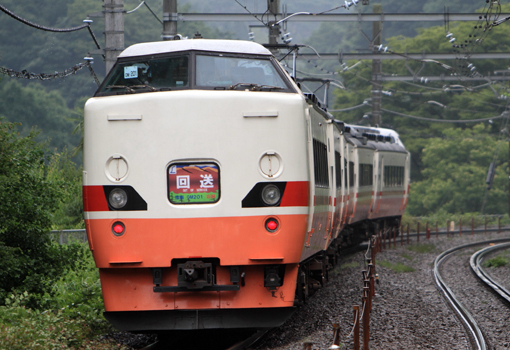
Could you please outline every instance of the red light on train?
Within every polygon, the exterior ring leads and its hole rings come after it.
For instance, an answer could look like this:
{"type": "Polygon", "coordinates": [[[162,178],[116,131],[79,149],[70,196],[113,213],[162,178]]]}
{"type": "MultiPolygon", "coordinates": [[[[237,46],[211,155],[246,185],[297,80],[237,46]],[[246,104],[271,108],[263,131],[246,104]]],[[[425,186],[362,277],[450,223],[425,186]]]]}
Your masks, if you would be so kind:
{"type": "Polygon", "coordinates": [[[125,225],[121,222],[115,222],[112,226],[112,231],[114,235],[119,236],[123,235],[125,231],[125,225]]]}
{"type": "Polygon", "coordinates": [[[268,218],[265,223],[265,227],[268,232],[274,232],[278,230],[279,226],[278,220],[274,218],[268,218]]]}

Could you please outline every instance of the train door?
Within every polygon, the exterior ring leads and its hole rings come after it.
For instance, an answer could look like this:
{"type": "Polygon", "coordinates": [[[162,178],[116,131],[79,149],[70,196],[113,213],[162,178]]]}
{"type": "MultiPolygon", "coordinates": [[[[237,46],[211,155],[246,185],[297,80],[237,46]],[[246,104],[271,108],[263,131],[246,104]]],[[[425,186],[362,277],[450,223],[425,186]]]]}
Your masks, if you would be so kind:
{"type": "Polygon", "coordinates": [[[382,185],[383,163],[384,155],[379,151],[374,152],[374,191],[372,200],[372,204],[370,210],[370,218],[376,217],[379,202],[381,198],[382,192],[382,185]]]}
{"type": "Polygon", "coordinates": [[[335,216],[337,196],[336,166],[336,144],[338,143],[339,135],[339,130],[333,120],[329,120],[327,128],[327,137],[328,159],[329,181],[328,209],[325,232],[324,233],[324,249],[328,248],[331,239],[335,238],[336,232],[334,232],[335,216]]]}
{"type": "Polygon", "coordinates": [[[344,145],[342,133],[341,135],[339,130],[334,136],[334,146],[335,184],[334,214],[333,215],[333,231],[332,238],[336,238],[342,229],[343,228],[342,223],[344,204],[344,194],[345,182],[343,178],[344,170],[344,162],[343,149],[344,145]]]}
{"type": "Polygon", "coordinates": [[[309,218],[308,231],[305,239],[303,252],[301,258],[303,260],[324,249],[324,239],[328,224],[328,213],[330,213],[330,206],[329,202],[330,194],[330,170],[328,158],[328,141],[327,130],[328,120],[322,113],[318,113],[315,109],[309,108],[308,143],[308,149],[310,185],[311,207],[309,213],[309,218]]]}

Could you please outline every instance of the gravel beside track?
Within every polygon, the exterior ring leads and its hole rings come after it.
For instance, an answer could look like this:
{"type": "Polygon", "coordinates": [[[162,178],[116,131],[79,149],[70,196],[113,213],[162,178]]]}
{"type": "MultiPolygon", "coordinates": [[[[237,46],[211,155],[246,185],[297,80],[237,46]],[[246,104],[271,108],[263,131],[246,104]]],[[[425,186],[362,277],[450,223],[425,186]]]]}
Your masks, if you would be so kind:
{"type": "MultiPolygon", "coordinates": [[[[370,327],[370,350],[403,349],[470,349],[467,336],[451,310],[446,305],[436,288],[432,273],[435,257],[447,249],[467,243],[499,238],[510,238],[510,231],[502,233],[477,234],[465,233],[460,237],[457,232],[453,237],[441,236],[437,239],[434,233],[428,242],[422,235],[420,245],[431,244],[434,248],[428,253],[418,253],[408,249],[417,245],[416,238],[412,238],[409,245],[400,246],[400,238],[397,238],[396,248],[387,249],[376,256],[376,271],[379,275],[380,284],[376,286],[376,296],[373,302],[370,327]],[[398,273],[381,265],[384,261],[411,267],[416,271],[398,273]]],[[[262,350],[303,350],[303,342],[313,342],[313,349],[326,349],[332,344],[333,338],[332,323],[339,323],[343,349],[353,349],[352,336],[348,337],[353,323],[353,305],[360,305],[362,292],[362,271],[364,267],[364,253],[360,252],[343,259],[335,270],[327,285],[319,291],[282,326],[272,331],[253,349],[262,350]]],[[[455,269],[455,277],[447,279],[446,283],[455,283],[454,293],[463,294],[471,299],[467,305],[469,311],[477,310],[476,318],[489,340],[493,349],[510,349],[510,310],[489,291],[473,293],[483,285],[464,266],[468,267],[470,254],[466,254],[457,262],[463,266],[458,267],[449,263],[447,269],[455,269]]],[[[490,272],[506,285],[510,287],[510,266],[490,270],[490,272]]]]}

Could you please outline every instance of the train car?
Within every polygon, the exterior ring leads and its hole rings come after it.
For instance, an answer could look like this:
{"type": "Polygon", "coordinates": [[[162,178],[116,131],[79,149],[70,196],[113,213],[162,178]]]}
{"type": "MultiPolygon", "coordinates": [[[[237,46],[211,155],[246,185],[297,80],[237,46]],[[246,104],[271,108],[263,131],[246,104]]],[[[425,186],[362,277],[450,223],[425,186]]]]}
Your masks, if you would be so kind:
{"type": "MultiPolygon", "coordinates": [[[[359,174],[371,163],[374,176],[384,182],[394,172],[376,164],[378,153],[407,154],[403,146],[391,141],[392,136],[368,140],[381,132],[375,129],[363,136],[333,118],[313,95],[305,95],[269,51],[257,43],[243,41],[195,39],[137,44],[125,49],[96,93],[85,105],[83,195],[86,228],[90,247],[100,274],[106,317],[117,329],[136,332],[180,330],[275,327],[283,323],[306,297],[323,284],[330,264],[344,247],[367,238],[373,232],[365,230],[371,219],[390,224],[401,216],[406,196],[399,187],[383,186],[379,210],[373,211],[376,194],[359,174]]],[[[385,154],[385,166],[409,166],[385,154]]],[[[404,184],[408,184],[409,171],[406,167],[404,184]]]]}

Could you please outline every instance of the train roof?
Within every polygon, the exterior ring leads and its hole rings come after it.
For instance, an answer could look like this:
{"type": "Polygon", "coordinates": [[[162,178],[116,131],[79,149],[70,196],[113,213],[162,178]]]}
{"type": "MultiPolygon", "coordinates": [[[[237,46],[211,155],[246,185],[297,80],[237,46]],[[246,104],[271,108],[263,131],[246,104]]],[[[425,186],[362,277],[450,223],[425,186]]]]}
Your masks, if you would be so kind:
{"type": "Polygon", "coordinates": [[[119,58],[126,57],[139,56],[186,51],[192,50],[201,51],[236,53],[248,54],[265,55],[269,56],[273,54],[260,44],[251,41],[231,40],[199,39],[192,39],[188,40],[177,40],[154,42],[141,43],[130,46],[123,51],[119,56],[119,58]]]}
{"type": "Polygon", "coordinates": [[[382,128],[374,127],[365,127],[354,125],[345,124],[346,127],[348,127],[352,135],[368,136],[370,140],[372,138],[369,136],[375,136],[379,135],[392,138],[394,143],[406,149],[399,137],[399,134],[395,131],[391,129],[382,128]]]}

